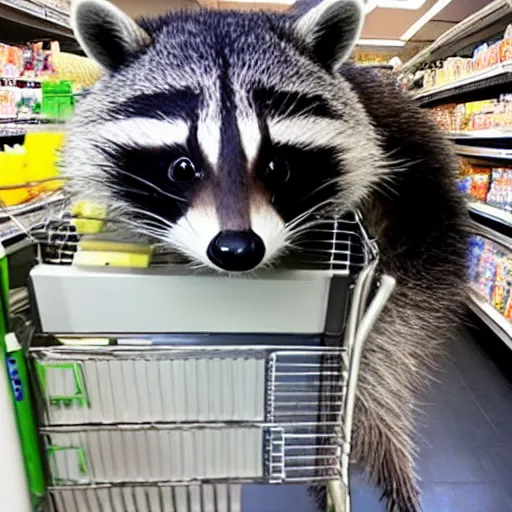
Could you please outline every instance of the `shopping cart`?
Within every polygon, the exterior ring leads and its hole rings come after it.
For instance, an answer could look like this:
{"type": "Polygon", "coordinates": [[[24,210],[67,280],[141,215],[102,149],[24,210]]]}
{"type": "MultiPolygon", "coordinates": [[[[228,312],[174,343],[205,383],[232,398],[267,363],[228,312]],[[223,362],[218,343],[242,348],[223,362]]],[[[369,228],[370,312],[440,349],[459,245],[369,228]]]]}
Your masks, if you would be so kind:
{"type": "Polygon", "coordinates": [[[394,287],[394,279],[379,273],[377,245],[367,235],[358,212],[335,218],[317,219],[314,235],[300,247],[299,258],[290,257],[284,269],[260,272],[257,279],[196,273],[163,251],[158,251],[148,269],[78,268],[72,264],[81,239],[66,208],[29,233],[38,246],[39,264],[31,271],[30,288],[39,334],[34,338],[30,351],[32,373],[38,393],[40,429],[46,455],[49,484],[47,507],[50,512],[241,512],[244,485],[301,483],[327,486],[329,511],[350,512],[349,462],[355,395],[362,350],[366,339],[394,287]],[[88,345],[82,339],[95,338],[88,345]]]}

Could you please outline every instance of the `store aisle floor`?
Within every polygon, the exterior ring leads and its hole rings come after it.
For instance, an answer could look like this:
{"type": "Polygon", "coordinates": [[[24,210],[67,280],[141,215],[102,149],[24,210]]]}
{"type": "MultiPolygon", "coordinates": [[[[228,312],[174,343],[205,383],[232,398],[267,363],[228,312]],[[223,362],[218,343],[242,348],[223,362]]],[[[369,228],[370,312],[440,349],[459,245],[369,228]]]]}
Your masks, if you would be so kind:
{"type": "MultiPolygon", "coordinates": [[[[422,482],[424,512],[512,512],[512,384],[502,367],[511,368],[512,354],[487,330],[478,331],[479,344],[475,339],[475,331],[463,331],[459,337],[450,347],[451,360],[446,362],[437,377],[438,381],[425,396],[423,409],[425,413],[419,431],[420,437],[419,472],[422,482]]],[[[356,475],[353,479],[354,512],[380,512],[386,509],[378,501],[378,494],[356,475]]]]}

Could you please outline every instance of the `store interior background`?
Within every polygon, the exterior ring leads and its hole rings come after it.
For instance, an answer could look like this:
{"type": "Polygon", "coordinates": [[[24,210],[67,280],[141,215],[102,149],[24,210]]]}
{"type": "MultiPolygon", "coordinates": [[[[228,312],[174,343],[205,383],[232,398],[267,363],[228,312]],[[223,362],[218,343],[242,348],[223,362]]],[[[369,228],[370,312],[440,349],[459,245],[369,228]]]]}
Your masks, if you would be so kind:
{"type": "MultiPolygon", "coordinates": [[[[432,387],[421,399],[423,413],[418,420],[418,471],[422,481],[424,512],[512,512],[512,439],[509,432],[512,419],[512,329],[487,319],[485,311],[471,304],[456,340],[448,340],[449,357],[442,363],[432,387]]],[[[501,3],[508,14],[501,12],[489,26],[471,25],[457,40],[457,44],[440,44],[436,51],[436,58],[443,59],[454,55],[470,57],[476,45],[487,38],[503,33],[512,21],[512,7],[508,8],[506,0],[370,0],[365,26],[355,53],[362,62],[386,64],[396,56],[404,63],[420,60],[429,46],[469,17],[491,4],[501,3]]],[[[81,53],[70,29],[64,21],[57,23],[20,15],[9,3],[16,4],[16,0],[0,1],[0,42],[21,46],[28,41],[56,39],[64,52],[81,53]]],[[[203,6],[212,8],[248,10],[261,8],[281,11],[289,8],[291,1],[267,2],[207,0],[112,0],[121,8],[133,16],[162,13],[171,8],[196,8],[203,6]]],[[[316,508],[304,487],[275,486],[273,499],[264,512],[313,512],[316,508]]],[[[363,476],[357,473],[353,475],[354,512],[385,512],[385,506],[379,502],[378,492],[366,483],[363,476]]],[[[498,221],[485,220],[486,229],[499,231],[499,240],[510,248],[508,254],[512,254],[512,213],[498,221]]],[[[257,487],[244,495],[244,512],[259,512],[257,487]]],[[[66,19],[70,0],[46,0],[62,12],[62,20],[66,19]]],[[[508,167],[512,167],[512,139],[507,139],[508,167]]],[[[505,167],[502,159],[496,159],[495,155],[487,161],[505,167]]],[[[481,220],[486,215],[486,209],[478,211],[478,204],[474,210],[481,220]]],[[[503,141],[490,144],[496,150],[503,141]]]]}

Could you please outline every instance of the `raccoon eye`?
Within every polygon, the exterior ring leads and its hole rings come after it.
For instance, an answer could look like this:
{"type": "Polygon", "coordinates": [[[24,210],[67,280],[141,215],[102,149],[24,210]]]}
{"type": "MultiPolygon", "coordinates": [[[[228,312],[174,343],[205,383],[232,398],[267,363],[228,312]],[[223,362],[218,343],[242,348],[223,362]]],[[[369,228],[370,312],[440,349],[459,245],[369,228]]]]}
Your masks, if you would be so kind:
{"type": "Polygon", "coordinates": [[[266,185],[275,186],[281,185],[287,182],[290,176],[290,172],[289,167],[286,161],[282,159],[276,158],[269,161],[267,165],[262,174],[262,180],[266,185]]]}
{"type": "Polygon", "coordinates": [[[179,183],[188,183],[196,180],[201,178],[202,176],[201,172],[197,170],[193,162],[189,158],[185,157],[180,157],[171,163],[169,167],[168,174],[170,180],[179,183]]]}

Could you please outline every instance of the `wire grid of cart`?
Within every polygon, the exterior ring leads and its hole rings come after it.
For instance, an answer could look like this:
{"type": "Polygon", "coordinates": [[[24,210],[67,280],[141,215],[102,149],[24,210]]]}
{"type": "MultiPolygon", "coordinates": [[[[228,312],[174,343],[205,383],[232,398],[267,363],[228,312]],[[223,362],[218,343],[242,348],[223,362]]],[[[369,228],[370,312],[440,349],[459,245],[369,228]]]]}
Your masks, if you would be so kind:
{"type": "MultiPolygon", "coordinates": [[[[324,340],[331,340],[317,347],[295,343],[267,343],[264,337],[256,344],[219,343],[215,345],[103,346],[62,345],[47,342],[51,337],[42,333],[30,349],[33,373],[39,399],[40,431],[46,455],[49,482],[48,509],[52,512],[233,512],[241,510],[242,484],[251,483],[281,484],[303,482],[327,486],[330,511],[350,512],[349,461],[353,411],[361,353],[365,340],[392,291],[395,281],[378,273],[378,253],[375,242],[368,237],[358,212],[341,217],[318,219],[316,232],[301,248],[302,259],[288,264],[335,278],[350,280],[348,307],[340,332],[324,332],[324,340]]],[[[41,264],[71,265],[80,239],[70,216],[63,208],[29,234],[38,244],[41,264]]],[[[158,250],[152,263],[156,268],[180,265],[158,250]]]]}

